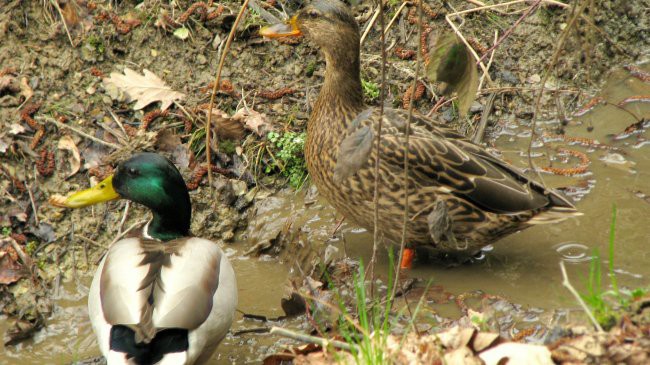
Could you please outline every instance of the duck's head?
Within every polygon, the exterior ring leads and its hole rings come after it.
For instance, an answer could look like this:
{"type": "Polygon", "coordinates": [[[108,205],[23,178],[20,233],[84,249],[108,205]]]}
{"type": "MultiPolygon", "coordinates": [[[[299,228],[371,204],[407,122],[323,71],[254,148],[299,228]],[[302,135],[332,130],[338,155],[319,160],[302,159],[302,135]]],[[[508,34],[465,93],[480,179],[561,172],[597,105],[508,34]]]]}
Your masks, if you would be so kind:
{"type": "Polygon", "coordinates": [[[156,228],[163,237],[162,231],[174,231],[176,236],[188,235],[191,213],[191,205],[188,192],[184,181],[180,173],[171,161],[160,155],[153,153],[140,153],[119,164],[114,174],[89,189],[74,193],[55,205],[71,208],[79,208],[120,198],[129,200],[143,205],[151,209],[154,215],[154,220],[150,226],[150,232],[156,233],[156,228]]]}
{"type": "Polygon", "coordinates": [[[337,0],[315,0],[301,10],[289,20],[284,23],[266,27],[260,30],[260,35],[271,38],[296,36],[304,35],[311,40],[328,56],[339,54],[343,51],[352,50],[353,57],[358,57],[359,41],[359,27],[348,6],[337,0]]]}

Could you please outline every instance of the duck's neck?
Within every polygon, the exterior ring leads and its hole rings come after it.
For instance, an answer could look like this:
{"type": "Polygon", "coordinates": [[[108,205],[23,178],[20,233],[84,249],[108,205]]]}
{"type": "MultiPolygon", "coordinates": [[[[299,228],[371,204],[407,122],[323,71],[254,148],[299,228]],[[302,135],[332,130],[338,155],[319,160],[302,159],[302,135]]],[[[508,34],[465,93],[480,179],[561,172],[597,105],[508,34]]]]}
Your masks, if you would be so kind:
{"type": "Polygon", "coordinates": [[[160,207],[156,210],[152,209],[153,218],[146,228],[146,235],[152,238],[163,241],[167,241],[183,237],[189,236],[191,217],[191,204],[187,192],[185,195],[175,199],[173,204],[160,207]]]}
{"type": "Polygon", "coordinates": [[[345,42],[350,46],[340,47],[334,47],[331,49],[323,50],[326,60],[326,68],[325,81],[315,105],[315,110],[328,109],[327,106],[335,105],[337,110],[342,111],[354,111],[363,109],[363,96],[360,75],[359,42],[358,36],[354,37],[351,36],[349,42],[345,42]]]}

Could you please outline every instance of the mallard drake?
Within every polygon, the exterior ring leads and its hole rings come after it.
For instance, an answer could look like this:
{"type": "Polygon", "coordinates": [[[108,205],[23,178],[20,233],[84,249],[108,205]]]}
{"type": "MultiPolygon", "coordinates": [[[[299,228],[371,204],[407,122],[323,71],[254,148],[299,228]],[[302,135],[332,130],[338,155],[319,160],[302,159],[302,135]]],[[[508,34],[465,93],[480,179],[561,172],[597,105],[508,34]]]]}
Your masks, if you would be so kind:
{"type": "MultiPolygon", "coordinates": [[[[384,236],[395,243],[401,240],[405,193],[409,196],[407,242],[408,247],[425,246],[442,253],[473,255],[483,247],[509,234],[539,223],[556,222],[579,214],[573,204],[564,197],[525,176],[523,172],[473,143],[464,136],[434,120],[416,113],[412,116],[410,131],[408,190],[404,187],[403,175],[407,111],[386,108],[383,117],[379,172],[379,228],[384,236]]],[[[320,49],[326,60],[325,80],[308,122],[305,155],[308,171],[319,192],[347,219],[369,230],[373,229],[373,197],[376,129],[380,118],[380,109],[364,105],[360,71],[359,27],[347,6],[336,0],[317,0],[302,9],[286,23],[273,25],[262,29],[259,34],[270,38],[303,35],[320,49]]]]}
{"type": "Polygon", "coordinates": [[[89,189],[75,193],[62,200],[50,200],[56,205],[72,208],[78,208],[119,198],[127,199],[148,207],[153,214],[153,218],[135,233],[111,245],[96,272],[90,288],[88,303],[90,319],[102,353],[110,364],[193,364],[206,362],[230,329],[237,303],[237,291],[235,274],[229,260],[216,243],[190,235],[191,201],[184,181],[178,170],[168,159],[153,153],[139,153],[119,165],[114,174],[89,189]]]}

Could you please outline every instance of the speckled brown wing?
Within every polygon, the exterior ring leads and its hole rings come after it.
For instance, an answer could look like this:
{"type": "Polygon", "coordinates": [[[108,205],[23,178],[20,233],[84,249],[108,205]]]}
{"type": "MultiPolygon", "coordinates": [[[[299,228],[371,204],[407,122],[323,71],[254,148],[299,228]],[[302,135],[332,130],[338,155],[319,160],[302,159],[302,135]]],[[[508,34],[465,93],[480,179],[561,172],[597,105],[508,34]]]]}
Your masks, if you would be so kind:
{"type": "MultiPolygon", "coordinates": [[[[417,115],[413,115],[410,132],[409,168],[411,176],[419,186],[437,186],[448,191],[454,195],[467,200],[485,211],[501,214],[512,214],[528,211],[538,210],[546,206],[559,204],[573,207],[568,201],[553,192],[544,190],[539,184],[533,182],[518,170],[493,156],[480,146],[474,144],[457,132],[437,124],[433,120],[417,115]]],[[[406,111],[386,110],[384,118],[385,131],[382,136],[382,160],[398,175],[403,168],[403,153],[407,115],[406,111]]],[[[376,117],[378,120],[378,111],[375,111],[376,117]]]]}

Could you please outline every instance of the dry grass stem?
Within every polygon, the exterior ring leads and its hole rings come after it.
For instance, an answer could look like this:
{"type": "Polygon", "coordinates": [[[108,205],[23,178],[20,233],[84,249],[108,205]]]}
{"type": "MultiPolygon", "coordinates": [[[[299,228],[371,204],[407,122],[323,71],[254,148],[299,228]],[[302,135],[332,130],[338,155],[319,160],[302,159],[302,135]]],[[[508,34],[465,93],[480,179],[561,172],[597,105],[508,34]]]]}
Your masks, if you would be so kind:
{"type": "Polygon", "coordinates": [[[59,122],[51,117],[47,116],[42,119],[54,124],[59,128],[68,129],[80,135],[81,136],[103,145],[111,148],[119,150],[121,147],[118,145],[108,142],[102,140],[86,133],[74,127],[59,122]]]}
{"type": "MultiPolygon", "coordinates": [[[[408,113],[405,131],[404,156],[403,161],[404,167],[403,174],[404,202],[403,223],[400,247],[397,263],[395,266],[395,273],[393,287],[390,295],[391,305],[393,304],[400,277],[400,268],[403,257],[406,244],[408,223],[409,219],[409,177],[408,173],[409,169],[410,132],[410,127],[413,115],[414,104],[413,97],[409,101],[408,113]]],[[[414,91],[417,85],[424,51],[422,42],[418,42],[419,44],[416,62],[415,75],[411,87],[414,91]]],[[[423,31],[423,15],[422,2],[418,2],[418,39],[421,39],[423,31]]]]}
{"type": "Polygon", "coordinates": [[[535,167],[532,158],[532,150],[533,142],[536,136],[536,132],[535,132],[542,96],[544,93],[546,83],[554,67],[563,48],[565,42],[570,32],[573,28],[576,22],[588,4],[588,1],[583,1],[578,8],[573,7],[573,13],[570,19],[562,33],[556,45],[552,56],[548,64],[540,83],[540,88],[535,100],[533,116],[531,122],[531,134],[527,150],[528,159],[528,163],[531,170],[535,171],[540,182],[545,186],[545,184],[540,172],[535,167]]]}
{"type": "MultiPolygon", "coordinates": [[[[213,86],[208,110],[213,111],[215,98],[221,79],[221,74],[224,64],[226,56],[229,50],[236,31],[240,22],[243,17],[248,5],[249,0],[244,0],[230,32],[223,50],[222,51],[213,86]]],[[[207,114],[206,129],[206,139],[205,146],[207,169],[208,181],[210,194],[211,196],[213,191],[212,180],[211,146],[211,130],[212,114],[211,112],[207,114]]],[[[218,140],[218,136],[216,133],[214,138],[218,140]]]]}
{"type": "Polygon", "coordinates": [[[599,332],[603,333],[604,331],[593,315],[580,295],[572,285],[569,280],[566,270],[565,266],[564,261],[560,261],[560,266],[563,278],[563,282],[562,283],[571,293],[587,315],[594,326],[597,330],[599,332]]]}

